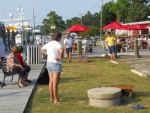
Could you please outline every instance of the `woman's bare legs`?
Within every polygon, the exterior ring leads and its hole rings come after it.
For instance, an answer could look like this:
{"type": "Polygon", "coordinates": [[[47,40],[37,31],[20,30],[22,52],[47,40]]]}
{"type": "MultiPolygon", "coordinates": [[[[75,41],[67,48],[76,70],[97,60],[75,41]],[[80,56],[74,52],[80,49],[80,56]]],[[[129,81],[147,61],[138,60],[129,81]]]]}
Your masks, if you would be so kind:
{"type": "Polygon", "coordinates": [[[50,100],[54,100],[53,91],[53,73],[51,71],[49,74],[49,86],[50,96],[50,100]]]}
{"type": "Polygon", "coordinates": [[[60,73],[54,72],[50,72],[49,75],[50,80],[49,84],[50,98],[52,100],[54,100],[54,103],[58,103],[59,102],[58,97],[58,84],[60,76],[61,73],[59,72],[60,73]]]}
{"type": "Polygon", "coordinates": [[[18,85],[19,83],[19,87],[24,87],[28,85],[26,83],[25,85],[23,78],[20,78],[19,81],[18,85]]]}
{"type": "Polygon", "coordinates": [[[60,76],[61,73],[59,72],[53,72],[53,93],[54,99],[54,103],[58,103],[59,102],[58,97],[58,84],[60,76]]]}
{"type": "Polygon", "coordinates": [[[20,85],[24,84],[22,83],[22,79],[20,77],[19,81],[19,85],[20,85]]]}

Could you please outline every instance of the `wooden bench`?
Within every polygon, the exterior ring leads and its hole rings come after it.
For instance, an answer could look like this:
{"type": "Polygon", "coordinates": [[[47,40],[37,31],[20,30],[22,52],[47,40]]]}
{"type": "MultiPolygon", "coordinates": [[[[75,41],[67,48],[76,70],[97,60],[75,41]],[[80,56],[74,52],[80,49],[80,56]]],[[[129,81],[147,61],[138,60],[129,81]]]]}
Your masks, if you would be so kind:
{"type": "Polygon", "coordinates": [[[129,90],[129,97],[132,97],[132,91],[134,87],[133,85],[108,85],[105,87],[116,87],[121,89],[122,90],[129,90]]]}
{"type": "Polygon", "coordinates": [[[3,74],[4,75],[2,84],[1,88],[3,88],[5,80],[6,77],[10,77],[11,75],[12,79],[11,77],[11,82],[12,82],[14,75],[18,75],[18,87],[19,85],[19,80],[20,76],[19,78],[19,73],[7,72],[6,69],[6,64],[7,60],[8,59],[4,58],[1,63],[1,67],[3,74]]]}

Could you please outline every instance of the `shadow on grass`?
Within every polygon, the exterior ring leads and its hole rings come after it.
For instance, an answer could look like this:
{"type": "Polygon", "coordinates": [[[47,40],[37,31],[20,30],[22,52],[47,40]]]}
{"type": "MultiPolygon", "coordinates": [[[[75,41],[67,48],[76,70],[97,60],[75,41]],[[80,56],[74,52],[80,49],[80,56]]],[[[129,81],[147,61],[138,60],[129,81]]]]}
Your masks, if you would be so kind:
{"type": "Polygon", "coordinates": [[[77,102],[82,101],[86,102],[90,99],[87,97],[74,97],[66,98],[68,97],[65,98],[64,96],[63,101],[64,102],[77,102]]]}
{"type": "Polygon", "coordinates": [[[133,98],[140,97],[150,97],[150,91],[143,92],[141,91],[142,92],[138,91],[134,91],[133,94],[134,94],[133,98]]]}
{"type": "Polygon", "coordinates": [[[62,67],[70,67],[68,68],[74,67],[72,68],[77,67],[81,67],[79,66],[71,66],[67,65],[69,66],[64,65],[66,66],[63,65],[62,67]]]}
{"type": "Polygon", "coordinates": [[[81,78],[82,77],[67,77],[63,78],[60,78],[59,84],[60,82],[60,84],[63,83],[70,82],[83,81],[81,78]]]}
{"type": "MultiPolygon", "coordinates": [[[[128,97],[129,93],[128,91],[123,91],[122,93],[121,100],[125,100],[123,101],[122,101],[120,106],[125,106],[132,103],[138,103],[142,100],[140,99],[138,98],[140,97],[150,97],[150,91],[145,92],[133,91],[133,93],[132,97],[128,98],[130,97],[128,97]]],[[[145,107],[145,109],[146,109],[146,108],[145,107]]]]}

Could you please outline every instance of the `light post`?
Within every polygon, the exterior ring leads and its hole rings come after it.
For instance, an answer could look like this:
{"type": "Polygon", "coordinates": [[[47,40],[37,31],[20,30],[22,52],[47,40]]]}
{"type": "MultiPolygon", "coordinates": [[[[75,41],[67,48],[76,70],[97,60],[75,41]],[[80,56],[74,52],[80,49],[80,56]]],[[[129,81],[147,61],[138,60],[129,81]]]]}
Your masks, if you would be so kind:
{"type": "MultiPolygon", "coordinates": [[[[25,31],[23,22],[26,21],[27,22],[32,21],[30,19],[26,19],[23,17],[24,13],[24,10],[21,6],[21,4],[19,8],[17,8],[17,13],[19,14],[19,18],[15,18],[17,19],[13,18],[13,13],[10,11],[9,15],[10,19],[5,19],[0,21],[5,22],[10,22],[12,23],[8,25],[11,26],[7,29],[12,30],[12,37],[14,37],[14,30],[17,30],[18,26],[22,28],[19,28],[20,32],[22,32],[22,36],[21,40],[23,40],[25,35],[24,36],[24,31],[25,31]]],[[[13,44],[15,44],[15,40],[13,40],[13,44]]],[[[28,23],[27,24],[28,26],[28,23]]]]}
{"type": "Polygon", "coordinates": [[[13,14],[10,10],[9,16],[12,21],[13,18],[13,14]]]}
{"type": "Polygon", "coordinates": [[[57,27],[55,25],[51,25],[51,28],[53,31],[54,34],[54,29],[57,27]]]}
{"type": "Polygon", "coordinates": [[[24,10],[21,6],[21,4],[19,8],[17,8],[17,11],[19,15],[19,19],[23,19],[24,11],[24,10]]]}
{"type": "Polygon", "coordinates": [[[19,8],[17,8],[17,11],[19,15],[19,19],[21,19],[21,20],[22,28],[21,26],[22,34],[22,40],[24,40],[24,31],[23,20],[24,10],[21,6],[21,4],[19,8]]]}
{"type": "Polygon", "coordinates": [[[33,26],[32,35],[34,41],[34,37],[35,27],[35,21],[34,8],[34,0],[32,0],[32,6],[33,10],[32,14],[33,18],[33,26]]]}

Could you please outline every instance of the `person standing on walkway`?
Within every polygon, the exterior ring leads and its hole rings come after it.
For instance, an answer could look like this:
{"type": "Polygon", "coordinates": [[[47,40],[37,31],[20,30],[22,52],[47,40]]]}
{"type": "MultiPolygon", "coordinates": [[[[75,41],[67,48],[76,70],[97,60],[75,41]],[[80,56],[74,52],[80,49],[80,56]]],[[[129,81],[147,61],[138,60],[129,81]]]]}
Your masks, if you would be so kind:
{"type": "Polygon", "coordinates": [[[68,35],[70,34],[67,34],[65,39],[64,40],[64,49],[66,50],[67,56],[69,60],[68,62],[70,63],[72,58],[72,49],[73,41],[71,36],[68,35]]]}
{"type": "Polygon", "coordinates": [[[1,37],[3,28],[1,26],[0,28],[0,63],[5,56],[5,47],[2,36],[1,37]]]}
{"type": "Polygon", "coordinates": [[[50,100],[54,101],[55,105],[56,104],[60,102],[58,98],[58,83],[60,78],[62,67],[62,62],[61,60],[63,56],[64,51],[62,46],[61,46],[60,42],[62,35],[62,33],[61,32],[57,32],[52,35],[52,38],[53,40],[44,45],[41,49],[42,53],[47,56],[47,67],[49,74],[49,86],[50,96],[50,100]]]}
{"type": "Polygon", "coordinates": [[[114,60],[115,62],[115,54],[116,50],[115,45],[116,45],[116,41],[115,37],[111,36],[111,33],[109,31],[107,34],[106,43],[108,47],[109,52],[111,55],[111,60],[114,60]]]}
{"type": "MultiPolygon", "coordinates": [[[[5,57],[5,47],[2,36],[1,37],[3,28],[1,26],[0,28],[0,64],[5,57]]],[[[2,85],[2,82],[0,82],[0,85],[2,85]]],[[[1,68],[1,63],[0,66],[1,68]]],[[[5,85],[5,84],[4,83],[4,85],[5,85]]]]}

